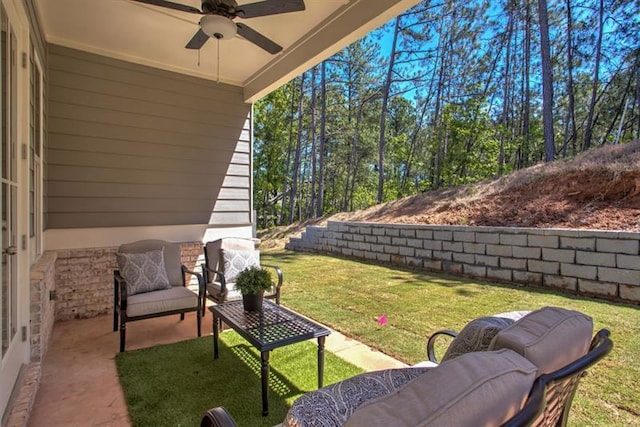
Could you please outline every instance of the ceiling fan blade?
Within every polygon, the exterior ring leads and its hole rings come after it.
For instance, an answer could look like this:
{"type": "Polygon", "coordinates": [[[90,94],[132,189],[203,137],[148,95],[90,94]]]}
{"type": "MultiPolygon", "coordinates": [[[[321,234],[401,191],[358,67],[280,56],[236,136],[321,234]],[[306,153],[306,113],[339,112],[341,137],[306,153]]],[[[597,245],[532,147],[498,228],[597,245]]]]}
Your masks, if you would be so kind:
{"type": "Polygon", "coordinates": [[[244,18],[249,18],[270,15],[293,12],[305,10],[305,5],[304,0],[267,0],[243,5],[239,5],[236,9],[237,16],[244,18]]]}
{"type": "Polygon", "coordinates": [[[238,34],[247,40],[253,43],[272,54],[275,54],[279,52],[283,49],[281,46],[244,24],[240,23],[236,23],[238,31],[238,34]]]}
{"type": "Polygon", "coordinates": [[[151,5],[163,7],[176,10],[185,12],[199,14],[203,13],[198,9],[193,7],[164,0],[132,0],[134,1],[151,5]]]}
{"type": "Polygon", "coordinates": [[[199,29],[198,31],[192,38],[185,47],[188,49],[199,49],[207,42],[210,37],[201,30],[203,29],[199,29]]]}

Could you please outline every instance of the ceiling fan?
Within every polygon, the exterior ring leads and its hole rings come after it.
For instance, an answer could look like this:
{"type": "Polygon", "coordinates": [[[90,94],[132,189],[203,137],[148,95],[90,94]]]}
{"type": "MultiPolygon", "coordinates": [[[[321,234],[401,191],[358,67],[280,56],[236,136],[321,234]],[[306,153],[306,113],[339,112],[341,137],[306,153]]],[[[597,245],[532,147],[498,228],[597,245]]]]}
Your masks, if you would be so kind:
{"type": "Polygon", "coordinates": [[[194,7],[165,0],[132,0],[137,2],[195,14],[204,15],[199,22],[200,28],[185,47],[189,49],[199,49],[206,43],[209,38],[224,39],[231,38],[237,34],[272,54],[276,54],[282,50],[281,46],[243,23],[232,22],[237,17],[244,19],[292,12],[305,10],[304,0],[266,0],[240,5],[234,0],[202,0],[201,10],[194,7]]]}

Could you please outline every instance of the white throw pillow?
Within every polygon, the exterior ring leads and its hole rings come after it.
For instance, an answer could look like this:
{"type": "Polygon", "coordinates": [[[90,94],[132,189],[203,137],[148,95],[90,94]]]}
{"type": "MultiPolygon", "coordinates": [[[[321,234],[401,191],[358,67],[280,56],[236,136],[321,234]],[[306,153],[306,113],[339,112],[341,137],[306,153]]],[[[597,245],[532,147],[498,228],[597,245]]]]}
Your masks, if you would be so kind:
{"type": "Polygon", "coordinates": [[[224,266],[223,271],[225,278],[228,283],[234,283],[238,274],[245,269],[252,267],[260,267],[259,260],[259,251],[251,250],[253,251],[244,251],[228,249],[221,249],[221,253],[224,266]]]}
{"type": "Polygon", "coordinates": [[[162,249],[152,251],[139,253],[117,253],[116,255],[120,273],[127,283],[127,294],[131,295],[165,289],[170,289],[171,285],[168,278],[164,260],[164,251],[162,249]]]}

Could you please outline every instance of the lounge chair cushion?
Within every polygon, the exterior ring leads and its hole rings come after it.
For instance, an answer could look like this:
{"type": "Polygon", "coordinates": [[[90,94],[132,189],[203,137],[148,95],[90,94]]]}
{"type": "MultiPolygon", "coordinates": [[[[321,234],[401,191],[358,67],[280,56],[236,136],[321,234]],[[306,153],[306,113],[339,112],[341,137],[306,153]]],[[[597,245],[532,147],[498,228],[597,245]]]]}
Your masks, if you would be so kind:
{"type": "MultiPolygon", "coordinates": [[[[241,299],[242,295],[240,291],[236,288],[234,281],[230,283],[225,281],[225,285],[227,292],[226,297],[223,299],[227,301],[241,299]]],[[[206,284],[207,291],[209,295],[219,296],[221,292],[222,287],[220,282],[212,282],[206,284]]]]}
{"type": "Polygon", "coordinates": [[[514,323],[513,318],[505,317],[492,316],[488,317],[483,317],[475,319],[466,324],[454,339],[452,340],[443,357],[442,362],[446,361],[467,353],[477,351],[486,351],[497,333],[514,323]]]}
{"type": "Polygon", "coordinates": [[[555,307],[547,307],[532,312],[497,334],[490,346],[491,350],[510,349],[525,357],[537,366],[540,374],[549,373],[566,365],[587,353],[593,333],[593,323],[591,318],[579,312],[555,307]]]}
{"type": "Polygon", "coordinates": [[[226,281],[230,283],[235,281],[236,277],[241,271],[254,266],[259,267],[259,251],[253,250],[245,250],[221,249],[221,253],[224,266],[223,271],[226,281]]]}
{"type": "Polygon", "coordinates": [[[290,408],[282,425],[288,427],[335,426],[342,426],[358,407],[369,401],[389,394],[425,373],[428,368],[405,368],[401,369],[390,369],[370,372],[361,374],[305,394],[297,399],[290,408]]]}
{"type": "Polygon", "coordinates": [[[163,248],[147,252],[137,253],[116,253],[120,273],[125,280],[127,285],[127,295],[132,296],[138,294],[171,288],[165,265],[163,248]]]}
{"type": "Polygon", "coordinates": [[[437,367],[429,370],[398,390],[380,398],[372,400],[360,406],[346,422],[344,426],[395,426],[399,427],[420,426],[499,426],[518,412],[526,400],[537,374],[537,369],[532,363],[509,349],[492,352],[472,352],[443,363],[437,367]]]}
{"type": "Polygon", "coordinates": [[[193,308],[198,306],[198,295],[187,288],[180,286],[175,286],[168,289],[153,292],[137,294],[127,298],[127,317],[141,316],[183,309],[193,308]]]}

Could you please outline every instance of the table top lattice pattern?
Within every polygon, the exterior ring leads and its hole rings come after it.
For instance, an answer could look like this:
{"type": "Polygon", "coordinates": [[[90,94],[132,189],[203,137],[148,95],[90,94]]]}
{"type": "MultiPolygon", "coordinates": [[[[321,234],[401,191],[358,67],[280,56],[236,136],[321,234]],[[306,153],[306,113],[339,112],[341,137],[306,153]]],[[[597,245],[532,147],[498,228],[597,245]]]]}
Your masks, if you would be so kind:
{"type": "Polygon", "coordinates": [[[211,307],[212,311],[247,339],[262,351],[292,343],[328,335],[330,331],[326,328],[270,301],[265,300],[261,312],[245,312],[242,301],[231,301],[211,307]]]}

